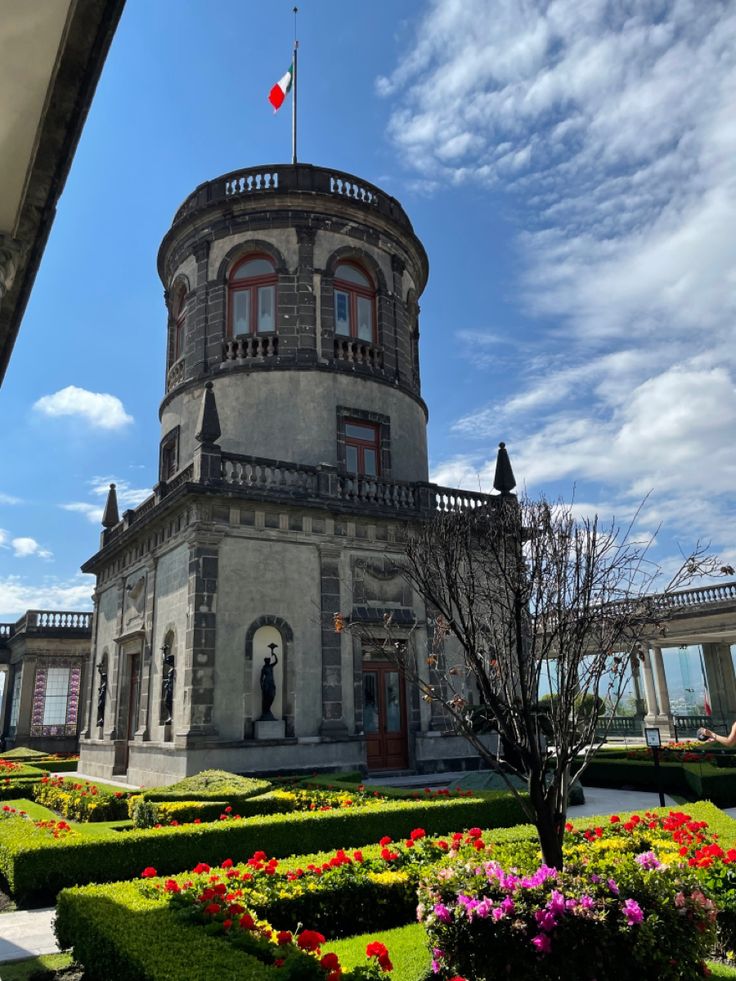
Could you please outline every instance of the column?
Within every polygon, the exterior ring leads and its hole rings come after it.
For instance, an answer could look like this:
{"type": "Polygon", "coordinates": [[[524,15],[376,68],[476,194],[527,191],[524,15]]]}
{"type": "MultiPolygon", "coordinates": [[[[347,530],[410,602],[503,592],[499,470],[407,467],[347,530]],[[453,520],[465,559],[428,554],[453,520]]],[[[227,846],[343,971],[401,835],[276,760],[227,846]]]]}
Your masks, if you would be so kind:
{"type": "Polygon", "coordinates": [[[637,718],[645,716],[646,706],[641,693],[641,683],[639,661],[637,656],[633,656],[631,660],[632,685],[633,685],[635,705],[635,714],[637,718]]]}
{"type": "Polygon", "coordinates": [[[185,748],[199,737],[217,734],[214,719],[216,617],[220,535],[204,535],[200,533],[189,548],[188,591],[188,607],[189,615],[183,654],[183,669],[180,679],[182,686],[181,728],[175,735],[175,746],[185,748]]]}
{"type": "Polygon", "coordinates": [[[331,546],[323,546],[320,550],[321,580],[320,586],[321,598],[322,684],[322,719],[320,730],[322,736],[338,738],[348,734],[343,712],[342,677],[342,635],[335,631],[333,617],[335,613],[348,611],[341,611],[340,578],[339,564],[341,549],[331,546]]]}
{"type": "Polygon", "coordinates": [[[730,645],[723,643],[708,643],[702,645],[704,663],[714,722],[722,721],[725,726],[729,729],[736,715],[736,681],[731,654],[730,645]]]}
{"type": "Polygon", "coordinates": [[[672,720],[668,689],[665,672],[661,648],[657,646],[653,646],[652,651],[652,655],[660,712],[658,718],[658,724],[663,728],[667,729],[668,736],[672,726],[672,720]]]}
{"type": "Polygon", "coordinates": [[[659,712],[652,668],[651,657],[648,649],[644,649],[644,659],[642,663],[642,672],[644,681],[646,705],[646,711],[645,722],[649,725],[654,725],[657,719],[659,712]]]}

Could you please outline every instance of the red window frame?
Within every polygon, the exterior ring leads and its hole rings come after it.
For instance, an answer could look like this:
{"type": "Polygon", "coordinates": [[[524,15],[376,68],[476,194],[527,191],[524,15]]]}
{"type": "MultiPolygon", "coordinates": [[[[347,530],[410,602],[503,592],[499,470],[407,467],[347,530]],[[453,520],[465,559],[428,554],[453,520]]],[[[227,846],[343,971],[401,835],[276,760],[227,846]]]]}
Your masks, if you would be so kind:
{"type": "Polygon", "coordinates": [[[347,472],[358,475],[374,477],[380,476],[381,470],[380,443],[380,429],[377,424],[358,419],[345,418],[344,422],[345,430],[345,464],[347,472]],[[366,450],[372,450],[375,455],[376,464],[375,473],[367,473],[365,459],[366,450]],[[362,438],[356,435],[349,435],[348,430],[349,426],[354,426],[370,430],[372,434],[371,438],[362,438]],[[348,448],[356,449],[357,469],[351,469],[348,461],[348,448]]]}
{"type": "Polygon", "coordinates": [[[275,333],[277,321],[277,297],[276,292],[277,276],[272,257],[259,253],[251,253],[241,258],[231,269],[228,281],[228,303],[227,334],[230,338],[234,336],[234,298],[237,293],[249,290],[251,294],[249,304],[249,334],[268,333],[275,333]],[[271,331],[258,331],[258,304],[259,288],[263,286],[274,286],[274,308],[273,313],[274,325],[271,331]],[[234,278],[239,268],[247,263],[259,259],[266,261],[273,269],[273,273],[259,275],[236,281],[234,278]]]}
{"type": "Polygon", "coordinates": [[[376,344],[376,293],[375,288],[361,286],[357,283],[339,278],[339,267],[343,265],[352,266],[372,283],[372,278],[369,274],[360,264],[343,259],[338,265],[333,283],[333,291],[335,295],[333,307],[335,322],[335,337],[349,337],[368,343],[376,344]],[[370,301],[371,323],[371,336],[370,340],[358,336],[358,300],[359,296],[370,301]],[[348,318],[349,334],[337,333],[337,291],[348,294],[348,318]]]}

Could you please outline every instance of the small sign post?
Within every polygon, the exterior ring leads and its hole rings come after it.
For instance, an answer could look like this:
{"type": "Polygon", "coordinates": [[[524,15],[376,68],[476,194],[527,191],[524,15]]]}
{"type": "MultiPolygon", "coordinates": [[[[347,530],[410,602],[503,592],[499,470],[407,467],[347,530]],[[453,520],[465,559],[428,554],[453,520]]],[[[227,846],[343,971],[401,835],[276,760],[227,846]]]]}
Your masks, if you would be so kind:
{"type": "Polygon", "coordinates": [[[659,753],[661,746],[661,734],[659,728],[655,727],[645,727],[644,732],[647,747],[652,750],[655,772],[655,780],[661,808],[666,806],[662,787],[661,774],[659,760],[659,753]]]}

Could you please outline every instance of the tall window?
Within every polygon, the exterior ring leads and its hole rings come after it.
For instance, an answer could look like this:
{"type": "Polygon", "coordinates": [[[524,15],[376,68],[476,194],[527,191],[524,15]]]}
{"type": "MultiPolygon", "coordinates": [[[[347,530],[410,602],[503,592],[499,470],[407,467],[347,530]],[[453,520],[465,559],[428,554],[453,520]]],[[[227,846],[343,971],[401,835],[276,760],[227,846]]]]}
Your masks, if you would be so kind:
{"type": "Polygon", "coordinates": [[[353,420],[345,420],[345,441],[346,469],[352,473],[375,477],[379,475],[379,431],[377,426],[372,424],[353,420]]]}
{"type": "Polygon", "coordinates": [[[43,713],[43,725],[65,725],[67,718],[67,705],[69,690],[70,667],[49,667],[47,671],[46,686],[43,713]]]}
{"type": "Polygon", "coordinates": [[[335,331],[336,335],[349,336],[373,343],[375,339],[375,289],[367,274],[359,267],[353,263],[343,262],[336,267],[334,279],[335,331]]]}
{"type": "Polygon", "coordinates": [[[177,361],[183,353],[185,336],[186,322],[186,290],[182,287],[177,293],[173,310],[174,320],[174,329],[172,349],[172,362],[177,361]]]}
{"type": "Polygon", "coordinates": [[[229,332],[231,336],[247,334],[274,332],[276,323],[276,272],[271,260],[261,256],[255,257],[249,256],[235,266],[229,278],[229,332]]]}
{"type": "Polygon", "coordinates": [[[11,703],[11,709],[9,721],[9,729],[11,734],[14,734],[18,724],[20,701],[22,675],[21,670],[18,666],[15,670],[11,703]]]}

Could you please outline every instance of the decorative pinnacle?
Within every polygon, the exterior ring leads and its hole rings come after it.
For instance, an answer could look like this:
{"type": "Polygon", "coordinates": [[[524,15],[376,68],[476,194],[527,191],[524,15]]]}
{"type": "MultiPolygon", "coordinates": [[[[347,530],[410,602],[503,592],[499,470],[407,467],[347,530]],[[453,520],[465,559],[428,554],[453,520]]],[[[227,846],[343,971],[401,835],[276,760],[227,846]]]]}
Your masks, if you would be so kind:
{"type": "Polygon", "coordinates": [[[195,436],[197,442],[215,444],[221,435],[219,419],[212,382],[208,381],[205,385],[195,436]]]}
{"type": "Polygon", "coordinates": [[[105,507],[102,518],[102,526],[107,529],[114,527],[120,522],[115,483],[111,483],[109,489],[105,507]]]}
{"type": "Polygon", "coordinates": [[[493,486],[495,490],[499,491],[503,495],[511,495],[516,485],[516,482],[504,441],[500,442],[497,457],[493,486]]]}

